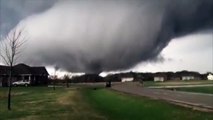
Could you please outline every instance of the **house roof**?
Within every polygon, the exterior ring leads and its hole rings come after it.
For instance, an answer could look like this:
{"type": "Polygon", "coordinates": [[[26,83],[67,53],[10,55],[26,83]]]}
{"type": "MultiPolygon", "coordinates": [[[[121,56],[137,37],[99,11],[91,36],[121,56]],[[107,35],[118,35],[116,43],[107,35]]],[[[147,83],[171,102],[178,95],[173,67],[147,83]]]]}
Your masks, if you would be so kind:
{"type": "Polygon", "coordinates": [[[9,74],[9,67],[0,65],[0,74],[9,74]]]}
{"type": "Polygon", "coordinates": [[[48,74],[49,75],[45,67],[31,67],[31,73],[34,74],[48,74]]]}
{"type": "Polygon", "coordinates": [[[153,75],[155,77],[165,77],[166,78],[168,74],[163,72],[158,72],[153,75]]]}
{"type": "Polygon", "coordinates": [[[103,77],[102,77],[97,74],[84,74],[86,75],[78,76],[77,76],[71,79],[78,81],[79,82],[103,82],[104,81],[103,77]]]}
{"type": "Polygon", "coordinates": [[[17,64],[19,65],[15,65],[13,69],[14,69],[14,73],[12,74],[31,74],[31,67],[24,64],[17,64]]]}
{"type": "Polygon", "coordinates": [[[186,70],[182,71],[176,72],[177,75],[182,76],[199,76],[201,75],[197,72],[191,71],[187,71],[186,70]]]}
{"type": "MultiPolygon", "coordinates": [[[[15,65],[13,68],[13,74],[17,74],[15,75],[22,74],[29,74],[40,75],[42,74],[49,75],[45,67],[31,67],[27,65],[23,64],[17,64],[19,65],[15,65]]],[[[8,66],[0,66],[0,74],[9,74],[10,67],[8,66]]]]}

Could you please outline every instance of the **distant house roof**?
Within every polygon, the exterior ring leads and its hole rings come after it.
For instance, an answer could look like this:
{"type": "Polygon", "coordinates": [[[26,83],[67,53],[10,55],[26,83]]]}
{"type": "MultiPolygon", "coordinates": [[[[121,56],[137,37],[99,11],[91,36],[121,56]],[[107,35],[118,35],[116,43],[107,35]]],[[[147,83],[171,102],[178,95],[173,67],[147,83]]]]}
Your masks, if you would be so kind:
{"type": "Polygon", "coordinates": [[[183,70],[185,71],[176,72],[177,75],[182,76],[199,76],[201,75],[197,72],[191,71],[187,71],[183,70]]]}
{"type": "Polygon", "coordinates": [[[85,74],[85,75],[74,77],[73,79],[77,81],[75,82],[104,82],[104,81],[103,77],[102,77],[97,74],[85,74]]]}
{"type": "Polygon", "coordinates": [[[165,77],[166,78],[167,77],[167,73],[162,72],[158,72],[154,74],[154,77],[165,77]]]}
{"type": "MultiPolygon", "coordinates": [[[[19,65],[15,65],[13,68],[13,74],[17,75],[22,74],[28,74],[39,75],[43,74],[41,75],[49,75],[45,67],[31,67],[27,65],[23,64],[17,64],[19,65]]],[[[8,66],[0,66],[0,74],[5,74],[3,75],[8,74],[9,74],[10,67],[8,66]]]]}
{"type": "Polygon", "coordinates": [[[107,75],[110,76],[116,76],[122,78],[126,78],[135,77],[136,74],[132,72],[125,72],[127,73],[122,73],[107,75]]]}

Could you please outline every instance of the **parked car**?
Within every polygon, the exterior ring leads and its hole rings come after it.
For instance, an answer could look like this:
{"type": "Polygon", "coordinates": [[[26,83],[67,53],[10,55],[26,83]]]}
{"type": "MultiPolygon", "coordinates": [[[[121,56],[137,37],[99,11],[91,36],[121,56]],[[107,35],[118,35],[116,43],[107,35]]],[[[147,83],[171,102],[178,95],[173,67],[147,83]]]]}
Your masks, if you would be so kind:
{"type": "Polygon", "coordinates": [[[12,85],[15,86],[29,86],[30,84],[30,82],[29,81],[25,81],[21,80],[19,81],[13,82],[12,85]]]}

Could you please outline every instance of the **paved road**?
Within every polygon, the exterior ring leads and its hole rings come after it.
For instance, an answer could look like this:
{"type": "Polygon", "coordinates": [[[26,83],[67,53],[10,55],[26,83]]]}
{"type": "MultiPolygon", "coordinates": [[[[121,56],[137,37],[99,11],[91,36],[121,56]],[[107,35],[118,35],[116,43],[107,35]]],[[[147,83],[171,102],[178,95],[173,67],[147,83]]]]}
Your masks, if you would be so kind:
{"type": "Polygon", "coordinates": [[[186,92],[175,91],[159,89],[144,88],[141,86],[134,84],[128,84],[124,83],[124,84],[113,85],[112,88],[112,89],[123,92],[138,95],[145,96],[157,99],[161,99],[172,102],[173,103],[179,103],[187,105],[194,106],[202,108],[204,108],[208,109],[212,111],[213,109],[213,95],[207,94],[197,94],[186,92]]]}

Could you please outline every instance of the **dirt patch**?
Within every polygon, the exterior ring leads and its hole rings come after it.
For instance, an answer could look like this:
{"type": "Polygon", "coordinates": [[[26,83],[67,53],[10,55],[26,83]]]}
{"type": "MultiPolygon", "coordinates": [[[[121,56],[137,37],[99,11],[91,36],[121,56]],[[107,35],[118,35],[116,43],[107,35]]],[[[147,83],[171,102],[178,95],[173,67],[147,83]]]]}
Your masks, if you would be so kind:
{"type": "MultiPolygon", "coordinates": [[[[26,92],[17,92],[13,93],[12,91],[11,96],[18,96],[23,95],[28,93],[26,92]]],[[[0,98],[7,98],[8,94],[7,92],[3,94],[0,94],[0,98]]]]}
{"type": "Polygon", "coordinates": [[[30,115],[32,116],[23,117],[25,118],[20,118],[20,120],[38,120],[38,116],[34,115],[30,115]]]}
{"type": "Polygon", "coordinates": [[[34,104],[45,102],[45,100],[39,100],[35,101],[29,101],[25,103],[34,104]]]}
{"type": "Polygon", "coordinates": [[[27,94],[29,92],[17,92],[13,93],[13,91],[11,95],[13,96],[17,96],[27,94]]]}
{"type": "Polygon", "coordinates": [[[69,91],[65,93],[61,95],[62,96],[57,99],[57,103],[61,104],[62,105],[70,105],[74,104],[74,102],[73,97],[74,99],[76,94],[77,96],[76,91],[69,91]]]}
{"type": "Polygon", "coordinates": [[[6,98],[8,96],[5,94],[0,94],[0,99],[6,98]]]}

